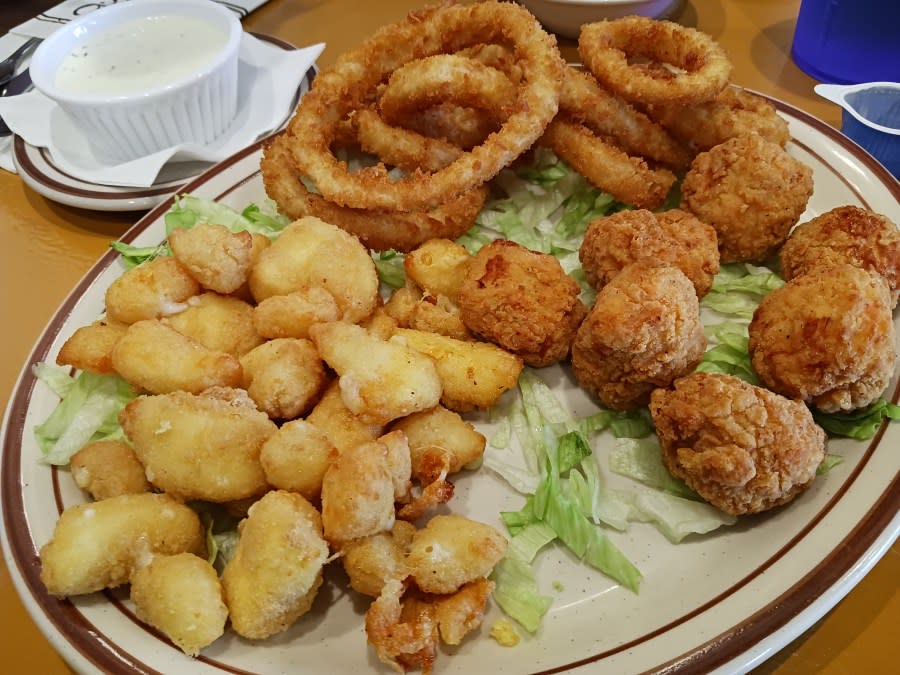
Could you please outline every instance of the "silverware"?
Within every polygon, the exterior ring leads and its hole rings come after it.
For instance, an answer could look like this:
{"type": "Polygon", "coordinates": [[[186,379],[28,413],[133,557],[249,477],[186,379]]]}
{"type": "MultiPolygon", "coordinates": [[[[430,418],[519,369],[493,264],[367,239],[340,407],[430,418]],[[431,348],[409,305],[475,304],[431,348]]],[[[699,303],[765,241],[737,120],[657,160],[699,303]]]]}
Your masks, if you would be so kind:
{"type": "Polygon", "coordinates": [[[10,55],[0,62],[0,87],[5,86],[14,76],[19,66],[24,58],[33,51],[40,41],[38,38],[31,38],[17,49],[10,55]]]}

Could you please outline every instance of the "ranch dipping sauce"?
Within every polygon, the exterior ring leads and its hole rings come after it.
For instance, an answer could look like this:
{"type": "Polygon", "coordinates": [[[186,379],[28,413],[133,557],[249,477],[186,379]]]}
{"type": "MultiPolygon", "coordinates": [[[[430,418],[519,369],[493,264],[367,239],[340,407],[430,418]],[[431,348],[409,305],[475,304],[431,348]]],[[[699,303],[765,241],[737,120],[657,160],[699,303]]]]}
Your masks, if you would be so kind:
{"type": "Polygon", "coordinates": [[[70,94],[123,95],[159,88],[169,83],[183,80],[208,66],[223,49],[227,41],[227,34],[218,27],[195,17],[183,16],[161,15],[132,20],[110,29],[79,46],[64,58],[56,74],[55,83],[60,90],[70,94]]]}

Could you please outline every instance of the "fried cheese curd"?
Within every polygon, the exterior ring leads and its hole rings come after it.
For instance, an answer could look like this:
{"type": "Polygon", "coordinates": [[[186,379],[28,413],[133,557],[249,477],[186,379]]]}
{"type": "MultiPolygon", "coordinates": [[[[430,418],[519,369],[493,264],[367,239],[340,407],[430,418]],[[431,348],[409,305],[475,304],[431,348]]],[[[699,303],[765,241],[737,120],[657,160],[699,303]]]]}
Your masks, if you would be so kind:
{"type": "Polygon", "coordinates": [[[200,291],[200,285],[183,265],[172,256],[159,256],[126,271],[111,283],[105,294],[105,305],[108,317],[111,321],[128,324],[147,319],[154,319],[183,311],[186,307],[185,302],[200,291]]]}
{"type": "Polygon", "coordinates": [[[802,400],[824,412],[850,411],[863,408],[877,400],[885,390],[893,374],[897,358],[895,331],[891,308],[891,297],[887,282],[879,275],[848,264],[840,264],[798,276],[762,299],[749,326],[749,351],[752,365],[765,387],[790,398],[802,400]]]}
{"type": "Polygon", "coordinates": [[[329,554],[328,545],[322,535],[322,521],[319,512],[299,494],[276,490],[267,493],[249,509],[248,517],[239,524],[240,536],[233,555],[226,565],[221,578],[232,627],[240,636],[251,639],[263,639],[285,630],[310,609],[323,579],[322,571],[329,554]]]}
{"type": "Polygon", "coordinates": [[[848,263],[879,274],[887,280],[891,293],[892,307],[896,307],[900,290],[900,231],[895,223],[884,216],[856,206],[848,205],[833,209],[797,226],[780,251],[781,272],[784,279],[789,280],[813,270],[841,263],[848,263]]]}
{"type": "Polygon", "coordinates": [[[579,251],[579,257],[588,283],[595,288],[600,289],[628,264],[646,258],[677,266],[691,281],[699,299],[708,293],[714,277],[719,272],[719,254],[715,229],[685,211],[675,209],[655,214],[647,209],[623,211],[596,219],[589,224],[579,251]]]}
{"type": "Polygon", "coordinates": [[[259,496],[269,488],[260,460],[260,451],[264,442],[277,431],[277,426],[253,402],[243,390],[219,388],[196,395],[181,391],[168,394],[139,397],[127,404],[119,416],[119,421],[138,458],[144,466],[147,478],[155,487],[186,500],[197,499],[220,503],[259,496]]]}
{"type": "Polygon", "coordinates": [[[579,298],[580,286],[564,272],[558,260],[550,255],[532,251],[512,241],[496,240],[482,247],[468,265],[465,278],[459,289],[458,300],[463,323],[474,333],[521,357],[530,366],[541,367],[557,363],[568,356],[574,335],[587,310],[579,298]]]}
{"type": "Polygon", "coordinates": [[[137,617],[161,631],[187,655],[196,657],[202,649],[211,644],[224,633],[228,611],[223,599],[223,591],[216,569],[206,560],[189,552],[174,555],[156,556],[148,565],[137,570],[131,580],[130,598],[134,604],[137,617]]]}
{"type": "Polygon", "coordinates": [[[89,325],[80,327],[64,342],[56,359],[57,365],[68,365],[77,369],[99,374],[112,374],[116,372],[112,362],[112,351],[119,339],[127,329],[126,324],[103,321],[97,321],[89,325]]]}
{"type": "Polygon", "coordinates": [[[790,231],[804,212],[813,190],[812,170],[786,152],[780,145],[755,134],[748,134],[732,138],[698,155],[692,163],[681,185],[681,207],[693,213],[702,221],[716,228],[721,262],[762,262],[775,253],[787,239],[790,231]]]}
{"type": "Polygon", "coordinates": [[[692,371],[702,358],[707,342],[700,319],[699,301],[690,280],[678,268],[659,264],[649,260],[641,260],[628,265],[598,292],[594,305],[577,332],[572,349],[572,365],[574,374],[581,387],[598,398],[604,406],[617,410],[627,410],[646,405],[654,388],[668,386],[674,379],[692,371]]]}
{"type": "Polygon", "coordinates": [[[255,347],[263,343],[265,337],[256,330],[254,322],[254,307],[240,298],[211,292],[205,292],[188,299],[184,310],[166,317],[161,321],[180,333],[195,340],[205,347],[213,351],[224,352],[239,358],[255,347]]]}
{"type": "Polygon", "coordinates": [[[146,478],[144,468],[130,445],[124,440],[101,440],[87,443],[70,458],[70,468],[73,479],[78,486],[90,493],[94,500],[100,500],[124,494],[137,494],[150,491],[151,487],[146,478]]]}
{"type": "Polygon", "coordinates": [[[279,427],[277,431],[264,442],[260,451],[260,461],[268,483],[277,488],[299,493],[311,501],[318,500],[321,493],[323,477],[330,463],[334,446],[323,431],[307,421],[298,419],[286,422],[279,427]]]}
{"type": "Polygon", "coordinates": [[[41,580],[50,594],[60,597],[90,593],[128,583],[136,570],[158,554],[175,554],[185,552],[205,555],[205,538],[203,526],[196,512],[168,495],[145,492],[141,494],[127,494],[68,507],[61,514],[50,540],[40,550],[41,580]]]}
{"type": "Polygon", "coordinates": [[[189,228],[175,228],[167,236],[173,255],[204,288],[224,294],[228,294],[238,290],[246,282],[252,262],[253,237],[249,231],[232,232],[223,225],[211,223],[199,223],[189,228]]]}
{"type": "Polygon", "coordinates": [[[324,365],[314,345],[309,340],[296,338],[278,338],[264,342],[241,357],[243,377],[243,387],[256,404],[258,409],[264,412],[272,419],[291,420],[306,414],[312,407],[328,379],[324,365]]]}
{"type": "Polygon", "coordinates": [[[651,396],[650,410],[660,441],[663,463],[673,475],[682,479],[705,500],[721,510],[733,515],[757,513],[789,502],[813,483],[818,466],[824,458],[826,434],[814,421],[810,410],[800,401],[791,400],[764,388],[751,385],[733,376],[698,372],[676,380],[673,389],[656,389],[651,396]]]}

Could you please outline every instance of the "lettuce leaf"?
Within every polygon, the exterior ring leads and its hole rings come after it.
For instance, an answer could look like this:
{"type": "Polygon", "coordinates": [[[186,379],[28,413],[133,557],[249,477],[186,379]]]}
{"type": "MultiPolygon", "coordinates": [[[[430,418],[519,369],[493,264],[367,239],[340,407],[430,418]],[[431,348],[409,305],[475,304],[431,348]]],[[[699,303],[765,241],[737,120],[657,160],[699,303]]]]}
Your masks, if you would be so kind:
{"type": "Polygon", "coordinates": [[[784,285],[784,281],[771,269],[746,263],[731,263],[722,265],[714,280],[711,290],[701,301],[701,305],[724,315],[750,320],[756,308],[763,297],[770,292],[784,285]]]}
{"type": "Polygon", "coordinates": [[[880,399],[866,408],[848,413],[825,413],[812,408],[814,420],[831,436],[840,436],[852,438],[858,440],[866,440],[872,438],[885,420],[900,420],[900,406],[891,403],[884,399],[880,399]]]}

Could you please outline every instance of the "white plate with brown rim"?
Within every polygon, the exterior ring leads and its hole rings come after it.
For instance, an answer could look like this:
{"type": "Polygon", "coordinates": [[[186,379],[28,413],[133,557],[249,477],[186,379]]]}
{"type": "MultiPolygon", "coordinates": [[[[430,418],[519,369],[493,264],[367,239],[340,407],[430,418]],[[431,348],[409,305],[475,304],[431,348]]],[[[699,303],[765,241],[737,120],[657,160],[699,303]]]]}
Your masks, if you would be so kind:
{"type": "MultiPolygon", "coordinates": [[[[826,614],[875,564],[900,534],[900,424],[886,424],[871,441],[830,440],[829,450],[845,459],[788,506],[741,520],[735,526],[673,545],[649,525],[633,525],[629,532],[609,535],[644,573],[639,595],[620,587],[599,573],[580,565],[561,549],[544,550],[538,558],[540,588],[555,599],[538,632],[513,648],[503,648],[485,635],[500,611],[491,605],[481,633],[438,659],[435,670],[440,673],[659,672],[741,672],[759,664],[826,614]]],[[[74,668],[83,673],[263,673],[388,671],[367,647],[362,620],[367,604],[349,590],[342,570],[331,570],[311,612],[284,633],[262,642],[250,642],[227,633],[193,661],[135,618],[122,589],[62,601],[47,595],[39,579],[38,549],[49,539],[61,509],[86,500],[68,472],[41,464],[31,429],[51,412],[57,400],[30,372],[34,362],[53,360],[67,336],[102,313],[104,290],[124,269],[112,251],[90,270],[55,314],[23,368],[4,418],[0,472],[3,553],[17,589],[41,630],[74,668]]],[[[860,148],[821,121],[783,103],[774,102],[791,127],[790,153],[814,169],[815,190],[803,220],[844,203],[876,210],[900,224],[900,184],[860,148]]],[[[183,189],[239,208],[265,197],[259,171],[259,143],[207,171],[183,189]]],[[[520,508],[522,499],[485,470],[459,476],[453,510],[500,527],[499,511],[520,508]]],[[[121,238],[139,246],[158,244],[165,236],[163,215],[172,202],[168,197],[121,238]]],[[[539,371],[566,404],[582,415],[594,406],[560,367],[539,371]]],[[[900,392],[896,376],[884,396],[896,403],[900,392]]],[[[604,447],[612,439],[600,437],[594,451],[604,467],[604,447]]]]}

